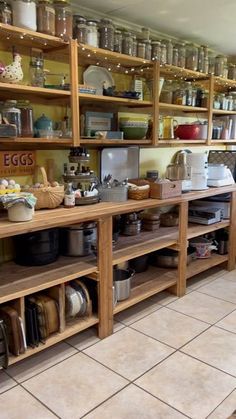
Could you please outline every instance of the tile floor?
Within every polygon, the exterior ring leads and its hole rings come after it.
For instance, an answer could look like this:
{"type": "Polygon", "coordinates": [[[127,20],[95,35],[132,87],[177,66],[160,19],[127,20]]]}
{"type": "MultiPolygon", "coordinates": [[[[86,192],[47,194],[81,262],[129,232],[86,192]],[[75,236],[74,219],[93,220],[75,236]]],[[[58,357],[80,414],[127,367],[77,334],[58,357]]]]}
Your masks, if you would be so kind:
{"type": "Polygon", "coordinates": [[[188,293],[180,300],[165,291],[117,315],[114,327],[115,334],[101,341],[97,338],[95,329],[90,329],[11,367],[6,371],[0,371],[0,419],[48,419],[52,418],[73,419],[85,418],[92,419],[177,419],[185,418],[200,419],[226,419],[236,408],[236,271],[230,273],[215,267],[209,272],[199,275],[188,282],[188,293]]]}

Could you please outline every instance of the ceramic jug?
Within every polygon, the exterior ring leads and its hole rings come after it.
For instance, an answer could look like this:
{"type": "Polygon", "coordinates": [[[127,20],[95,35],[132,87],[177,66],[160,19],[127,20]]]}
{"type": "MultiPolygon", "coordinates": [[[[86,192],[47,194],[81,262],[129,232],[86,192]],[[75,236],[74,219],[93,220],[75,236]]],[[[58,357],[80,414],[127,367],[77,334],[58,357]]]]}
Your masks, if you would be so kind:
{"type": "Polygon", "coordinates": [[[174,131],[178,126],[178,122],[172,117],[168,116],[164,116],[163,119],[163,138],[166,139],[174,139],[174,131]]]}

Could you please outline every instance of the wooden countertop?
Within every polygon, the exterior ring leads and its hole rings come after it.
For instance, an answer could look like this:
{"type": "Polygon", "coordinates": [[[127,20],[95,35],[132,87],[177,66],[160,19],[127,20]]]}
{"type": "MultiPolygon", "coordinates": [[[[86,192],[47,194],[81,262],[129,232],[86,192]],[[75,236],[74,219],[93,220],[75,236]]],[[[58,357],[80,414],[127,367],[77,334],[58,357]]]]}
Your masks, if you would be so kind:
{"type": "Polygon", "coordinates": [[[81,206],[70,209],[68,209],[61,207],[51,210],[42,210],[36,211],[33,221],[16,223],[9,222],[5,216],[0,217],[0,238],[7,237],[30,232],[60,226],[79,223],[84,221],[97,220],[103,217],[126,213],[161,206],[175,205],[184,202],[232,192],[236,192],[236,185],[232,185],[230,186],[215,188],[209,188],[209,190],[192,192],[183,194],[179,197],[161,200],[157,199],[135,200],[129,200],[125,202],[104,202],[92,205],[81,206]]]}

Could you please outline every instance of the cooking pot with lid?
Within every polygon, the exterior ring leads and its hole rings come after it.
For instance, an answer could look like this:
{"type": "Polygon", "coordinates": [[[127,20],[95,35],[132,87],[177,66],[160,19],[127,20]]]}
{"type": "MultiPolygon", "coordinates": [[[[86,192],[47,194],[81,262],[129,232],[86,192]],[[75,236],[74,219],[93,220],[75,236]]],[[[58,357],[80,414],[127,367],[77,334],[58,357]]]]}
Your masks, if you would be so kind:
{"type": "Polygon", "coordinates": [[[82,223],[73,225],[60,229],[60,243],[61,253],[66,256],[85,256],[93,253],[93,245],[97,246],[96,245],[97,237],[97,228],[96,223],[82,223]]]}

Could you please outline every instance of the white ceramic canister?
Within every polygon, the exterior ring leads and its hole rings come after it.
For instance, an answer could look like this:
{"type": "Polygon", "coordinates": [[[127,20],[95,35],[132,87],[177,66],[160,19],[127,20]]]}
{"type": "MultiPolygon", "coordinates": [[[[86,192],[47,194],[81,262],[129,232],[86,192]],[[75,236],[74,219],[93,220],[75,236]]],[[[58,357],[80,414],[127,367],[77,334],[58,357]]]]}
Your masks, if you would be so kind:
{"type": "Polygon", "coordinates": [[[30,208],[28,207],[24,204],[19,202],[20,203],[17,203],[8,208],[8,217],[9,221],[16,222],[24,222],[32,220],[34,213],[34,208],[30,208]]]}
{"type": "Polygon", "coordinates": [[[13,25],[19,27],[35,31],[37,30],[36,6],[36,4],[34,0],[13,0],[12,2],[13,14],[13,25]]]}

